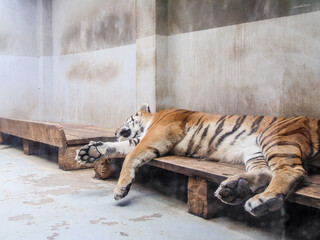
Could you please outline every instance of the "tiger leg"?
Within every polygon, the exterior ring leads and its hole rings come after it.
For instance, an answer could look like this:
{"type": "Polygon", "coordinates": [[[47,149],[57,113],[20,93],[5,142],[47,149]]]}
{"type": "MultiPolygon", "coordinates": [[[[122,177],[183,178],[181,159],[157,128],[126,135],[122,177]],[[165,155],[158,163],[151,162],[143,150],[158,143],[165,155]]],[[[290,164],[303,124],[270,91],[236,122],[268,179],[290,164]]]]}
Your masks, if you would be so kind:
{"type": "Polygon", "coordinates": [[[272,174],[269,167],[268,167],[265,159],[260,152],[259,156],[252,157],[247,160],[245,164],[247,172],[242,174],[235,175],[230,177],[221,183],[218,189],[216,190],[215,195],[217,197],[223,202],[228,204],[235,205],[239,204],[256,194],[261,192],[265,190],[269,183],[272,177],[272,174]]]}
{"type": "MultiPolygon", "coordinates": [[[[118,182],[114,190],[114,198],[117,200],[124,198],[128,193],[133,182],[135,177],[135,172],[139,167],[155,158],[163,155],[170,151],[173,146],[179,141],[179,133],[173,136],[169,133],[167,133],[166,128],[157,127],[156,132],[148,131],[141,141],[137,147],[132,150],[126,157],[123,164],[118,182]]],[[[169,132],[173,131],[171,129],[169,132]]]]}
{"type": "Polygon", "coordinates": [[[288,154],[280,155],[279,153],[279,157],[274,157],[273,160],[274,160],[272,164],[269,163],[273,176],[271,181],[269,185],[264,192],[256,195],[248,200],[245,205],[245,209],[253,215],[256,216],[260,216],[277,210],[281,208],[286,197],[293,191],[295,187],[304,177],[306,173],[301,164],[301,160],[298,155],[292,154],[288,154]],[[287,157],[284,156],[287,155],[287,157]]]}
{"type": "Polygon", "coordinates": [[[81,164],[92,163],[97,160],[105,158],[116,157],[124,157],[138,144],[140,140],[138,139],[132,139],[134,140],[130,140],[118,142],[95,142],[91,141],[90,143],[84,146],[80,149],[76,151],[76,155],[75,160],[79,162],[81,164]]]}

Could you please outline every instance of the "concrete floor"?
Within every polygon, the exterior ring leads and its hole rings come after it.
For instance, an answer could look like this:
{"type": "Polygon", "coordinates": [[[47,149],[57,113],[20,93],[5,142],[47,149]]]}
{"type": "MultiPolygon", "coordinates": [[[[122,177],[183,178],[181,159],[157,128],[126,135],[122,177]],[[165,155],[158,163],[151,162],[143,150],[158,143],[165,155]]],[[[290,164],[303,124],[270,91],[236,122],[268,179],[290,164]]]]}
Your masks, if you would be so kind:
{"type": "Polygon", "coordinates": [[[114,200],[112,195],[116,180],[103,181],[93,178],[95,172],[90,169],[67,172],[59,169],[56,163],[48,161],[45,157],[24,155],[21,149],[7,145],[0,145],[0,239],[33,239],[113,239],[176,239],[190,240],[213,239],[273,239],[278,238],[273,233],[264,231],[260,228],[249,227],[243,223],[222,217],[210,220],[205,220],[187,213],[187,206],[185,202],[176,199],[159,193],[141,184],[134,184],[128,196],[124,199],[118,202],[114,200]]]}

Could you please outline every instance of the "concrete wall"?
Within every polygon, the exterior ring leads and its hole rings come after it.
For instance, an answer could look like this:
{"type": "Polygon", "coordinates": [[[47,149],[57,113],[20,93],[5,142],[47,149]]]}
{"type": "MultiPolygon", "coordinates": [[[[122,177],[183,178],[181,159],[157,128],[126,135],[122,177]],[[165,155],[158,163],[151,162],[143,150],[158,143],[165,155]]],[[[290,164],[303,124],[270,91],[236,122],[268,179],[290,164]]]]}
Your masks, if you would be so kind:
{"type": "Polygon", "coordinates": [[[320,118],[318,103],[320,99],[319,83],[320,71],[320,0],[276,0],[268,1],[242,0],[236,1],[220,0],[38,0],[0,1],[0,101],[0,115],[28,119],[73,122],[116,128],[144,102],[149,102],[153,111],[168,108],[183,108],[221,114],[304,115],[320,118]]]}
{"type": "Polygon", "coordinates": [[[0,115],[5,116],[17,117],[31,119],[39,119],[39,101],[41,97],[41,90],[39,90],[38,67],[37,40],[37,23],[36,0],[4,0],[0,2],[0,104],[0,115]]]}
{"type": "Polygon", "coordinates": [[[91,1],[83,0],[73,1],[57,0],[52,2],[53,63],[53,90],[53,115],[55,121],[77,122],[115,128],[136,110],[135,99],[136,99],[135,72],[136,49],[135,42],[135,2],[124,0],[97,0],[91,1]]]}
{"type": "Polygon", "coordinates": [[[320,118],[320,113],[318,105],[320,101],[320,11],[320,1],[230,1],[204,0],[196,1],[168,0],[167,7],[167,32],[161,35],[166,39],[168,57],[165,69],[166,77],[157,79],[157,109],[176,107],[223,114],[282,115],[286,116],[303,115],[320,118]]]}

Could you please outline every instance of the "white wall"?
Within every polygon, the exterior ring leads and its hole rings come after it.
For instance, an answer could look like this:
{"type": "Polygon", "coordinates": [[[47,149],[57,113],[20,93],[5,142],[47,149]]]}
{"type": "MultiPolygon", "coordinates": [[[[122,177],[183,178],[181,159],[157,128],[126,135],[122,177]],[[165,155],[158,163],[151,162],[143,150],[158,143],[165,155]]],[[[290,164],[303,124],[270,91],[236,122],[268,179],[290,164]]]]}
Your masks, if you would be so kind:
{"type": "Polygon", "coordinates": [[[273,115],[291,116],[304,115],[311,117],[320,118],[319,106],[320,98],[319,88],[320,64],[320,11],[241,24],[167,36],[168,51],[167,78],[159,82],[157,99],[158,109],[175,107],[222,114],[273,115]]]}
{"type": "Polygon", "coordinates": [[[40,113],[39,98],[41,98],[41,93],[42,89],[39,88],[38,69],[37,40],[37,27],[36,0],[2,0],[0,3],[0,88],[0,115],[4,116],[29,119],[39,119],[40,113]]]}
{"type": "Polygon", "coordinates": [[[134,1],[119,0],[105,1],[101,0],[87,1],[83,0],[75,1],[55,0],[52,6],[53,46],[53,84],[53,121],[75,122],[113,128],[118,127],[127,117],[135,112],[136,86],[135,80],[136,74],[136,66],[135,25],[134,20],[135,8],[134,1]]]}

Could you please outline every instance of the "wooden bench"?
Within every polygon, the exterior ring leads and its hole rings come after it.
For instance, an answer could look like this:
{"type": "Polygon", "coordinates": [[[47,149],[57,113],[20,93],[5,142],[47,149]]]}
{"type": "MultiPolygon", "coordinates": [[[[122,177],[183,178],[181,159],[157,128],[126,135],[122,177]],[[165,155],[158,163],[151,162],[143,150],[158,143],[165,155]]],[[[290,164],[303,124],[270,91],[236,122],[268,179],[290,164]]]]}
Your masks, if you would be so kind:
{"type": "MultiPolygon", "coordinates": [[[[234,165],[223,163],[176,156],[166,156],[164,157],[156,158],[147,164],[149,165],[188,176],[188,211],[193,214],[207,219],[208,218],[214,217],[221,208],[227,206],[214,196],[215,191],[221,182],[230,176],[245,172],[244,166],[238,165],[234,165]]],[[[303,205],[316,208],[320,208],[320,175],[314,175],[312,176],[308,176],[298,187],[295,193],[291,194],[287,201],[294,202],[303,205]]],[[[110,165],[109,160],[102,160],[96,164],[100,166],[95,166],[96,176],[104,178],[108,177],[110,173],[110,165]],[[108,169],[108,172],[103,170],[108,169]]]]}
{"type": "Polygon", "coordinates": [[[60,169],[67,170],[72,170],[90,167],[91,166],[84,166],[79,164],[74,160],[75,156],[75,150],[86,144],[91,140],[96,141],[115,141],[116,139],[114,134],[114,130],[85,125],[64,123],[63,123],[32,121],[13,119],[0,117],[0,143],[3,143],[3,134],[12,135],[23,139],[23,147],[24,153],[29,155],[34,153],[39,144],[37,143],[42,143],[53,146],[58,148],[58,164],[60,169]]]}

